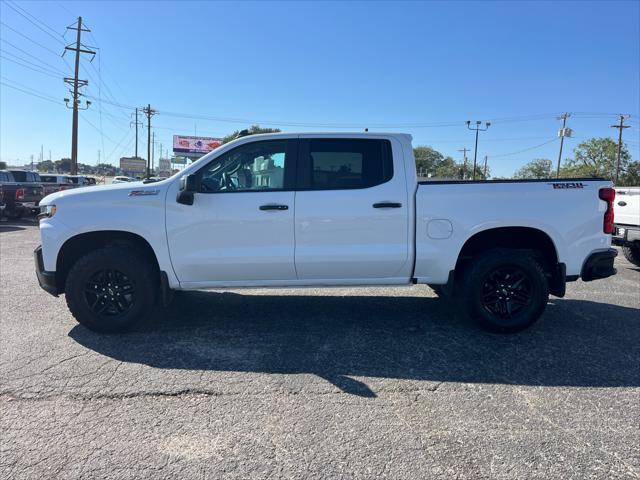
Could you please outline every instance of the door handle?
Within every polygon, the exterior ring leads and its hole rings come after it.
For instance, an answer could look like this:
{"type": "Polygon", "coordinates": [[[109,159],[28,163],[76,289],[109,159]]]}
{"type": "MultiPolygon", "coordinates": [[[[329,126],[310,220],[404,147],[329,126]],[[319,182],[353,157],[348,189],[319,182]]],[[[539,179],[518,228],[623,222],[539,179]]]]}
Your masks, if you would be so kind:
{"type": "Polygon", "coordinates": [[[263,211],[270,210],[280,210],[280,211],[284,210],[288,210],[288,205],[274,204],[268,204],[266,205],[262,205],[258,208],[263,211]]]}
{"type": "Polygon", "coordinates": [[[378,202],[380,203],[375,203],[373,204],[373,208],[401,208],[402,204],[401,203],[391,202],[378,202]]]}

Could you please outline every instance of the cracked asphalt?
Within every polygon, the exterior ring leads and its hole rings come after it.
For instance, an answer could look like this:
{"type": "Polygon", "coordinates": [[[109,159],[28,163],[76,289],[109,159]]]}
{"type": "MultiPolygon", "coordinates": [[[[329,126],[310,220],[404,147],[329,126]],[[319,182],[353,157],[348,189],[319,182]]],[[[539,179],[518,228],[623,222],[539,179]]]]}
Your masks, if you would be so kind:
{"type": "Polygon", "coordinates": [[[35,223],[0,223],[0,478],[84,479],[89,478],[199,478],[398,478],[639,478],[640,468],[640,269],[617,257],[618,276],[604,281],[570,284],[565,299],[552,299],[543,318],[530,330],[510,337],[486,334],[458,316],[428,288],[352,288],[181,293],[154,321],[128,334],[103,336],[79,327],[66,309],[64,298],[55,298],[38,289],[31,252],[40,241],[35,223]]]}

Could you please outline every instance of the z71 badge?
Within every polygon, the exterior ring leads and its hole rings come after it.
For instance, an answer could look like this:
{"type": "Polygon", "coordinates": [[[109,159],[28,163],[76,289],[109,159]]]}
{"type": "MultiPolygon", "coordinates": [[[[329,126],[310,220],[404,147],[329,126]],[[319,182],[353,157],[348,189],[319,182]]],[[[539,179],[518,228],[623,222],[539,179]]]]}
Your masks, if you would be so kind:
{"type": "Polygon", "coordinates": [[[561,183],[550,183],[550,185],[552,185],[554,189],[581,189],[585,187],[585,185],[581,182],[563,182],[561,183]]]}

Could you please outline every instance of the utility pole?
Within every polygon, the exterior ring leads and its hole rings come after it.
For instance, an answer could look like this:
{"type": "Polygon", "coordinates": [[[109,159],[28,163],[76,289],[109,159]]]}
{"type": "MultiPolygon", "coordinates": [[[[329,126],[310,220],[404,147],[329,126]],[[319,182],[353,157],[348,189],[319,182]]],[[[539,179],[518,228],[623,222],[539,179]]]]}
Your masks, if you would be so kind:
{"type": "Polygon", "coordinates": [[[153,172],[155,168],[155,130],[152,134],[152,156],[151,171],[153,174],[153,172]]]}
{"type": "Polygon", "coordinates": [[[458,152],[463,152],[463,169],[461,177],[462,180],[466,179],[465,178],[467,163],[467,151],[469,151],[470,150],[465,147],[462,149],[458,150],[458,152]]]}
{"type": "Polygon", "coordinates": [[[484,165],[483,174],[485,181],[487,178],[487,167],[488,157],[489,156],[485,155],[484,160],[484,165]]]}
{"type": "MultiPolygon", "coordinates": [[[[70,169],[72,175],[77,175],[77,159],[78,129],[78,113],[80,101],[79,87],[88,85],[88,81],[79,79],[80,54],[84,53],[93,55],[91,61],[95,56],[96,52],[90,50],[82,45],[81,40],[81,32],[90,32],[88,28],[83,28],[82,21],[82,17],[78,17],[76,26],[68,26],[67,30],[77,30],[76,42],[74,47],[70,45],[66,46],[63,55],[67,50],[75,52],[75,66],[73,78],[65,77],[64,82],[73,86],[72,94],[73,96],[73,104],[71,108],[73,109],[72,128],[72,138],[71,161],[70,169]]],[[[86,106],[83,110],[88,109],[91,102],[86,100],[86,106]]],[[[69,99],[65,98],[65,102],[68,108],[69,99]]]]}
{"type": "Polygon", "coordinates": [[[559,178],[560,174],[560,170],[563,147],[564,136],[571,136],[571,131],[566,129],[566,120],[572,115],[569,113],[565,113],[556,119],[563,120],[563,124],[561,130],[559,131],[559,135],[561,139],[560,143],[560,147],[557,165],[557,173],[556,178],[559,178]]]}
{"type": "Polygon", "coordinates": [[[466,123],[468,129],[474,131],[475,131],[475,139],[474,160],[472,178],[474,182],[476,178],[476,165],[477,155],[478,141],[479,131],[487,131],[491,124],[490,122],[485,122],[485,128],[481,128],[480,126],[482,122],[477,120],[475,123],[476,126],[472,128],[471,126],[471,121],[468,120],[466,123]]]}
{"type": "Polygon", "coordinates": [[[130,122],[130,125],[133,124],[135,125],[135,158],[138,158],[138,125],[143,125],[141,124],[143,123],[138,121],[138,108],[136,108],[135,111],[135,120],[134,122],[130,122]]]}
{"type": "Polygon", "coordinates": [[[102,163],[101,162],[101,158],[100,160],[101,155],[101,151],[102,150],[98,149],[98,164],[102,163]]]}
{"type": "Polygon", "coordinates": [[[620,123],[616,125],[611,125],[610,128],[616,128],[619,130],[617,159],[615,177],[614,181],[614,185],[617,185],[618,181],[620,166],[621,155],[622,141],[622,133],[623,129],[631,127],[624,124],[624,120],[630,116],[621,114],[619,117],[620,119],[620,123]]]}
{"type": "Polygon", "coordinates": [[[151,147],[151,117],[157,112],[151,108],[149,103],[146,108],[144,106],[143,111],[147,117],[148,136],[147,141],[147,177],[151,176],[150,175],[151,147]]]}

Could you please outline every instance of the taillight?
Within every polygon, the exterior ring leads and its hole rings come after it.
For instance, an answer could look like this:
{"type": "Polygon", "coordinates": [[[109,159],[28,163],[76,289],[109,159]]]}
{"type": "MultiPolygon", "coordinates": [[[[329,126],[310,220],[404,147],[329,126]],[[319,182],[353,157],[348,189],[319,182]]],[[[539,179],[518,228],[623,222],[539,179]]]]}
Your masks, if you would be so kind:
{"type": "Polygon", "coordinates": [[[21,188],[17,188],[15,194],[15,199],[18,200],[23,200],[25,196],[25,189],[21,188]]]}
{"type": "Polygon", "coordinates": [[[607,208],[604,215],[603,226],[603,232],[606,234],[612,234],[614,230],[614,209],[613,204],[615,197],[615,190],[612,188],[603,188],[599,190],[599,198],[607,202],[607,208]]]}
{"type": "Polygon", "coordinates": [[[60,186],[59,189],[59,191],[62,191],[66,189],[66,187],[64,186],[60,186]]]}

